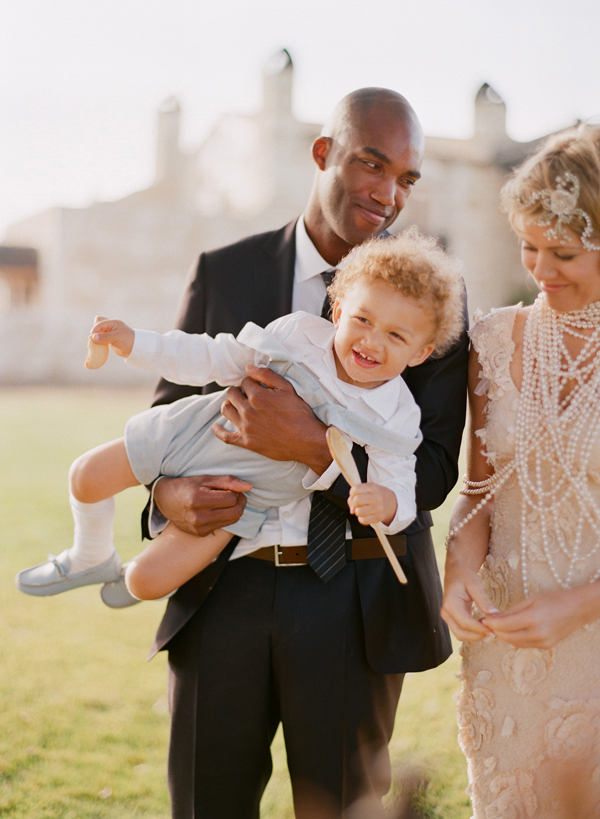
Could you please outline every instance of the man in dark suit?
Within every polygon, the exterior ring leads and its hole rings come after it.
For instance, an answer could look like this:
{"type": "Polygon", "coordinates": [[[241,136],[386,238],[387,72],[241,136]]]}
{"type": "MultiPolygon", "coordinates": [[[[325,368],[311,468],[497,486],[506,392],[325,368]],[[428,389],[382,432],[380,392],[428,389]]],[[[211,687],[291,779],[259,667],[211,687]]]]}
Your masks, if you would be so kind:
{"type": "MultiPolygon", "coordinates": [[[[465,336],[447,355],[406,371],[405,379],[421,409],[423,440],[417,452],[417,519],[394,544],[409,582],[401,587],[370,531],[351,518],[345,565],[326,583],[305,563],[311,499],[274,511],[254,544],[232,541],[217,561],[181,588],[169,602],[153,648],[169,650],[169,686],[172,722],[169,770],[173,817],[182,819],[257,819],[261,797],[271,772],[270,744],[280,721],[283,726],[297,818],[382,817],[381,798],[390,784],[388,744],[405,672],[426,670],[444,661],[451,651],[448,633],[439,616],[441,592],[430,533],[430,510],[441,504],[458,477],[457,461],[465,412],[466,342],[465,336]]],[[[238,332],[247,320],[262,326],[295,308],[320,313],[326,290],[321,274],[337,265],[353,246],[382,233],[394,222],[419,177],[424,141],[416,115],[403,97],[385,89],[361,89],[342,100],[312,148],[317,173],[307,208],[297,223],[201,255],[191,275],[178,326],[189,332],[238,332]]],[[[214,429],[227,443],[250,448],[274,459],[299,461],[312,469],[332,519],[346,507],[347,487],[341,478],[328,488],[326,476],[331,463],[322,425],[286,381],[270,371],[252,369],[240,388],[230,388],[222,412],[237,430],[214,429]]],[[[238,520],[245,502],[236,478],[201,476],[187,479],[160,478],[154,489],[158,509],[184,530],[202,535],[238,520]]],[[[195,390],[160,382],[156,402],[170,402],[195,390]]],[[[360,449],[355,456],[365,476],[366,458],[360,449]]]]}

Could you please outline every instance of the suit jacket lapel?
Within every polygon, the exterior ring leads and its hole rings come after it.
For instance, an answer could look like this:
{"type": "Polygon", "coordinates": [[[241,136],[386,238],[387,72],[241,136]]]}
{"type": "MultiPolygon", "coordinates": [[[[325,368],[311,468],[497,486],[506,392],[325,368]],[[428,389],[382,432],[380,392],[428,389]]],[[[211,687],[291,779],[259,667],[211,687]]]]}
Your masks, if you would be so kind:
{"type": "Polygon", "coordinates": [[[295,230],[296,220],[267,238],[263,247],[266,257],[264,266],[258,263],[254,264],[255,299],[261,304],[266,306],[266,312],[271,316],[271,320],[291,312],[293,287],[295,267],[295,230]]]}

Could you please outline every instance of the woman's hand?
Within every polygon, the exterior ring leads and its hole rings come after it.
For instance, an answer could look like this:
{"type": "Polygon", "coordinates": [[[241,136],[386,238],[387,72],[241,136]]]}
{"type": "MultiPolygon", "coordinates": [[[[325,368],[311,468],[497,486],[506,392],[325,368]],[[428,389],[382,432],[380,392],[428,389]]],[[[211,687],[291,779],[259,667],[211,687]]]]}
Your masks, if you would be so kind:
{"type": "Polygon", "coordinates": [[[396,496],[389,488],[373,483],[362,483],[350,488],[348,503],[350,512],[358,517],[359,522],[365,527],[375,523],[381,522],[388,527],[392,522],[396,513],[397,505],[396,496]]]}
{"type": "Polygon", "coordinates": [[[575,630],[600,617],[600,584],[597,582],[570,589],[563,589],[536,594],[512,606],[503,613],[485,616],[483,622],[496,636],[518,648],[532,648],[549,649],[568,636],[575,630]]]}
{"type": "Polygon", "coordinates": [[[464,641],[478,641],[493,633],[483,620],[476,619],[472,614],[472,606],[474,602],[485,614],[499,613],[497,609],[486,593],[481,579],[476,571],[466,564],[449,557],[446,564],[446,573],[444,587],[444,598],[441,613],[442,617],[457,639],[464,641]]]}

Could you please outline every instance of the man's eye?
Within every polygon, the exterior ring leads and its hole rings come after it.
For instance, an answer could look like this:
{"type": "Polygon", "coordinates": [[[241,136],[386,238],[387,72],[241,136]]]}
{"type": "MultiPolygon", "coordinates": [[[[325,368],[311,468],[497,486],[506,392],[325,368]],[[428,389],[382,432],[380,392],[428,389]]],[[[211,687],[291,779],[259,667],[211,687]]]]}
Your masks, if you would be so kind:
{"type": "Polygon", "coordinates": [[[403,185],[407,185],[411,187],[414,186],[417,180],[413,178],[405,178],[401,180],[401,184],[403,185]]]}
{"type": "Polygon", "coordinates": [[[364,164],[368,167],[373,170],[377,170],[379,166],[376,162],[369,161],[367,160],[363,160],[363,164],[364,164]]]}

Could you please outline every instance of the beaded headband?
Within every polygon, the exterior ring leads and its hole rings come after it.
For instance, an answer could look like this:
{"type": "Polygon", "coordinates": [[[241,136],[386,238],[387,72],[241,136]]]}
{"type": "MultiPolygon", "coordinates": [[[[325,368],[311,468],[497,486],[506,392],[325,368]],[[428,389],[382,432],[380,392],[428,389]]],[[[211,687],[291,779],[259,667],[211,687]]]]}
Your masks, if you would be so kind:
{"type": "Polygon", "coordinates": [[[549,229],[545,233],[546,238],[564,243],[568,241],[569,237],[564,228],[577,216],[585,222],[585,227],[580,236],[581,242],[584,248],[589,251],[600,250],[600,246],[591,242],[590,238],[593,232],[592,222],[587,212],[577,206],[580,190],[579,178],[570,172],[566,172],[556,177],[554,190],[546,189],[533,193],[527,201],[519,196],[519,203],[522,207],[529,208],[537,202],[541,203],[545,213],[532,223],[549,229]],[[554,227],[549,227],[555,221],[554,227]]]}

